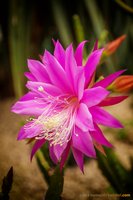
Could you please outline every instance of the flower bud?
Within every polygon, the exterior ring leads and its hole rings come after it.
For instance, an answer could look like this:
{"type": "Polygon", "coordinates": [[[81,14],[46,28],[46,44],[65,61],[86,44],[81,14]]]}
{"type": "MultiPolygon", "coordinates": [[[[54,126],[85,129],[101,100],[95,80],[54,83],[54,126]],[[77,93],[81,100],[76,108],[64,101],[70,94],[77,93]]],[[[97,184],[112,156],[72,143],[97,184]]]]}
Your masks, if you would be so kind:
{"type": "Polygon", "coordinates": [[[114,92],[120,92],[118,93],[128,92],[132,90],[133,88],[133,75],[123,75],[119,77],[111,84],[110,89],[114,92]]]}
{"type": "Polygon", "coordinates": [[[124,39],[125,41],[126,35],[123,35],[119,37],[111,42],[108,43],[105,47],[105,49],[103,53],[104,54],[107,56],[108,56],[114,53],[123,41],[124,39]]]}

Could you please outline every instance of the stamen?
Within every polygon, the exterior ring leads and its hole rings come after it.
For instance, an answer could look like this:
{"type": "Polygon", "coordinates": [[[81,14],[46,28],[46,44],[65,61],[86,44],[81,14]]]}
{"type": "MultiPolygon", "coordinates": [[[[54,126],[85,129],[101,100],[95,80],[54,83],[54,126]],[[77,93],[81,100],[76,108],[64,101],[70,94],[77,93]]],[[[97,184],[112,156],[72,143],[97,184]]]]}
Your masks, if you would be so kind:
{"type": "MultiPolygon", "coordinates": [[[[51,143],[49,144],[51,145],[56,145],[58,144],[62,146],[62,145],[70,140],[72,135],[72,132],[75,132],[74,128],[75,116],[76,112],[75,109],[77,104],[76,103],[76,99],[70,98],[62,98],[59,96],[55,98],[55,97],[50,96],[50,99],[48,95],[46,98],[41,98],[35,99],[39,102],[40,100],[46,102],[46,106],[44,109],[43,113],[36,119],[30,123],[25,126],[25,128],[34,128],[39,125],[41,132],[34,138],[38,140],[44,138],[51,143]]],[[[42,90],[41,87],[40,90],[42,90]]]]}
{"type": "Polygon", "coordinates": [[[43,123],[43,130],[44,138],[49,141],[51,141],[51,144],[55,145],[58,144],[63,145],[64,143],[69,141],[71,137],[72,132],[74,123],[73,108],[66,108],[64,109],[56,114],[55,114],[52,116],[47,117],[43,117],[43,122],[40,119],[41,124],[43,123]]]}

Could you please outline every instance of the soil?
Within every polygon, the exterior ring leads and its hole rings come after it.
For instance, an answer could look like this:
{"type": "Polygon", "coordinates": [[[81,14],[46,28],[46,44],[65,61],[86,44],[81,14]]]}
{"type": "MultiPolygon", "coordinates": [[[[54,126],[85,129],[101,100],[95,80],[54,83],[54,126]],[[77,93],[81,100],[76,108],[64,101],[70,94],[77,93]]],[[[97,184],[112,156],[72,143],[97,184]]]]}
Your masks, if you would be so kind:
{"type": "MultiPolygon", "coordinates": [[[[35,157],[31,163],[29,158],[31,149],[31,146],[26,144],[25,141],[18,142],[16,139],[18,131],[24,118],[14,114],[10,112],[10,108],[14,100],[9,100],[1,101],[0,104],[0,184],[2,183],[2,179],[12,165],[14,169],[14,177],[13,186],[10,194],[11,200],[42,200],[47,189],[47,185],[43,178],[41,173],[37,165],[35,157]]],[[[101,196],[92,195],[94,194],[103,194],[108,193],[106,189],[110,186],[106,178],[102,174],[97,164],[97,160],[90,159],[88,163],[85,164],[85,172],[83,175],[77,167],[73,167],[69,168],[65,171],[64,180],[64,188],[62,196],[64,200],[82,200],[93,199],[100,200],[101,196]]],[[[112,129],[108,129],[104,130],[106,132],[106,136],[109,140],[115,147],[114,150],[123,164],[127,169],[130,169],[130,156],[133,156],[133,135],[131,127],[129,124],[133,124],[133,114],[131,106],[132,101],[132,97],[116,106],[110,108],[109,110],[125,124],[127,137],[125,140],[118,139],[118,131],[113,131],[112,129]]],[[[109,196],[103,196],[102,199],[109,199],[109,196]]]]}

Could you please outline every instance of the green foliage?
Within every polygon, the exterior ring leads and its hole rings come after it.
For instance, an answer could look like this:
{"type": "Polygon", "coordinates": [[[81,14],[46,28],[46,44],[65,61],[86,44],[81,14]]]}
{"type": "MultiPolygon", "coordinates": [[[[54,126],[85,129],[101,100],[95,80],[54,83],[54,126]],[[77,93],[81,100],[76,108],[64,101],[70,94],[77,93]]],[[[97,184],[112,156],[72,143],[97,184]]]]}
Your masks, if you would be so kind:
{"type": "Polygon", "coordinates": [[[117,137],[119,140],[123,140],[127,139],[127,134],[125,129],[121,129],[121,131],[120,129],[117,135],[117,137]]]}
{"type": "Polygon", "coordinates": [[[61,194],[63,190],[64,179],[63,175],[63,171],[61,171],[58,165],[53,167],[52,164],[51,160],[50,160],[48,155],[49,155],[47,147],[47,145],[43,145],[45,146],[39,150],[36,155],[37,162],[41,172],[42,172],[44,179],[46,182],[48,186],[48,189],[45,196],[45,200],[61,200],[61,194]]]}
{"type": "Polygon", "coordinates": [[[45,200],[61,200],[62,198],[61,199],[61,194],[63,190],[64,177],[63,176],[63,171],[60,171],[60,169],[58,165],[55,169],[54,173],[50,178],[50,182],[49,187],[46,193],[45,200]]]}
{"type": "Polygon", "coordinates": [[[26,64],[26,60],[28,55],[29,35],[29,25],[30,27],[28,16],[28,5],[25,0],[23,0],[19,1],[19,5],[17,0],[14,0],[10,2],[10,9],[9,28],[9,46],[10,56],[11,70],[12,74],[14,91],[15,95],[17,98],[23,95],[24,93],[24,82],[25,84],[24,73],[26,64]]]}
{"type": "Polygon", "coordinates": [[[42,153],[40,149],[37,153],[36,157],[37,161],[39,167],[41,172],[42,172],[44,178],[47,183],[48,185],[50,181],[50,179],[49,173],[50,167],[48,163],[42,153]]]}
{"type": "MultiPolygon", "coordinates": [[[[130,171],[126,169],[125,168],[121,163],[115,154],[111,149],[106,149],[106,151],[107,157],[106,157],[100,154],[102,153],[97,152],[98,162],[99,167],[101,170],[103,174],[107,179],[110,183],[113,188],[114,191],[119,194],[132,194],[133,182],[133,164],[130,171]]],[[[132,198],[132,196],[127,199],[129,199],[131,200],[132,198]]]]}
{"type": "Polygon", "coordinates": [[[58,29],[60,37],[64,45],[66,46],[72,42],[72,35],[69,22],[68,22],[65,10],[63,9],[62,4],[61,2],[57,0],[58,1],[51,0],[52,9],[54,17],[55,23],[58,29]]]}
{"type": "Polygon", "coordinates": [[[131,13],[133,13],[133,7],[131,7],[125,3],[121,0],[115,0],[121,7],[131,13]]]}
{"type": "Polygon", "coordinates": [[[61,200],[61,194],[63,190],[64,179],[63,175],[63,171],[60,171],[59,165],[55,167],[52,162],[50,158],[49,157],[49,152],[47,144],[45,144],[36,154],[36,156],[37,162],[41,172],[42,172],[44,179],[46,182],[48,186],[48,189],[46,193],[45,199],[48,200],[61,200]]]}
{"type": "Polygon", "coordinates": [[[12,187],[13,179],[13,167],[11,167],[7,174],[3,179],[2,188],[1,186],[0,200],[9,200],[9,194],[12,187]]]}
{"type": "Polygon", "coordinates": [[[76,38],[77,43],[79,43],[83,41],[84,39],[85,41],[85,35],[82,23],[81,22],[80,17],[78,15],[74,15],[73,17],[73,21],[74,27],[76,38]]]}

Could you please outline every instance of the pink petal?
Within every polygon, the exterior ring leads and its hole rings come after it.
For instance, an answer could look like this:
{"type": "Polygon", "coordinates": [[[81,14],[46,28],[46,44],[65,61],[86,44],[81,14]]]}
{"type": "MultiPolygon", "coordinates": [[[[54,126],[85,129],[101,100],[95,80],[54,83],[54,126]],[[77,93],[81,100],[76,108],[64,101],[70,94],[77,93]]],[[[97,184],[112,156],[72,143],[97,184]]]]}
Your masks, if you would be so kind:
{"type": "Polygon", "coordinates": [[[84,156],[82,152],[77,149],[73,147],[72,150],[73,155],[76,162],[79,167],[84,174],[83,166],[84,162],[83,158],[84,160],[84,156]]]}
{"type": "MultiPolygon", "coordinates": [[[[35,96],[36,98],[36,93],[32,92],[29,92],[27,93],[18,100],[21,101],[25,101],[30,100],[34,100],[35,96]]],[[[38,95],[38,97],[39,97],[39,96],[38,95]]]]}
{"type": "Polygon", "coordinates": [[[41,127],[39,125],[33,126],[32,127],[33,122],[30,122],[28,123],[20,129],[20,131],[18,135],[18,138],[16,139],[20,140],[28,138],[33,138],[37,136],[41,133],[41,127]],[[31,126],[30,128],[28,127],[31,126]]]}
{"type": "Polygon", "coordinates": [[[69,45],[67,49],[66,50],[65,70],[69,81],[70,81],[71,85],[72,88],[76,95],[75,86],[75,79],[77,72],[77,68],[78,70],[77,66],[76,61],[74,57],[74,54],[72,45],[69,45]]]}
{"type": "Polygon", "coordinates": [[[76,122],[76,126],[78,127],[83,131],[94,130],[93,119],[92,121],[92,116],[87,107],[84,103],[80,103],[79,109],[78,109],[77,113],[76,122]]]}
{"type": "Polygon", "coordinates": [[[47,70],[49,74],[50,79],[53,84],[58,87],[65,92],[71,91],[70,90],[69,83],[64,70],[55,57],[51,55],[48,51],[45,51],[45,62],[47,70]]]}
{"type": "Polygon", "coordinates": [[[25,72],[24,75],[31,81],[37,81],[37,80],[33,75],[33,74],[29,72],[25,72]]]}
{"type": "Polygon", "coordinates": [[[18,114],[26,115],[37,116],[41,115],[44,110],[46,104],[42,101],[40,99],[38,103],[37,100],[32,100],[22,101],[22,100],[17,102],[12,106],[11,111],[18,114]]]}
{"type": "Polygon", "coordinates": [[[99,127],[95,124],[95,131],[91,131],[90,134],[95,141],[103,145],[108,147],[112,147],[112,144],[108,142],[108,141],[104,136],[102,132],[99,127]]]}
{"type": "Polygon", "coordinates": [[[65,51],[59,41],[57,41],[55,45],[54,55],[62,67],[65,68],[65,51]]]}
{"type": "Polygon", "coordinates": [[[87,132],[83,132],[78,128],[77,127],[74,134],[73,132],[72,139],[72,146],[80,151],[86,155],[86,156],[91,157],[96,157],[96,155],[92,140],[92,139],[89,133],[87,132]]]}
{"type": "Polygon", "coordinates": [[[50,146],[49,144],[49,149],[50,157],[55,164],[59,163],[58,162],[58,160],[55,154],[54,150],[53,145],[50,146]]]}
{"type": "Polygon", "coordinates": [[[25,135],[25,132],[24,127],[21,127],[21,128],[18,135],[17,140],[21,140],[22,137],[22,140],[25,135]]]}
{"type": "Polygon", "coordinates": [[[69,141],[66,148],[63,153],[61,158],[60,165],[60,169],[61,171],[68,157],[69,151],[70,151],[71,141],[69,141]]]}
{"type": "Polygon", "coordinates": [[[28,67],[30,71],[37,80],[41,82],[47,82],[49,83],[50,81],[49,76],[46,70],[44,65],[40,62],[36,60],[33,60],[29,59],[28,62],[28,67]]]}
{"type": "Polygon", "coordinates": [[[97,105],[100,106],[109,106],[117,104],[121,102],[127,98],[129,96],[117,96],[115,97],[108,97],[105,99],[99,104],[97,105]]]}
{"type": "Polygon", "coordinates": [[[56,39],[55,41],[52,37],[52,41],[55,47],[56,44],[56,39]]]}
{"type": "Polygon", "coordinates": [[[76,76],[75,77],[75,87],[76,95],[78,96],[78,100],[80,100],[82,98],[84,91],[85,80],[84,71],[83,67],[78,67],[76,76]]]}
{"type": "Polygon", "coordinates": [[[34,145],[32,149],[31,156],[31,161],[34,155],[37,151],[39,149],[43,146],[46,141],[44,140],[46,139],[40,139],[42,140],[37,140],[34,145]]]}
{"type": "Polygon", "coordinates": [[[111,84],[117,77],[126,71],[127,70],[121,70],[119,71],[114,73],[109,75],[109,76],[106,77],[102,80],[95,83],[93,87],[101,86],[105,88],[111,84]]]}
{"type": "Polygon", "coordinates": [[[53,150],[55,155],[58,161],[59,160],[60,160],[61,157],[63,152],[67,145],[67,143],[63,144],[62,146],[58,144],[57,145],[53,145],[53,150]]]}
{"type": "Polygon", "coordinates": [[[84,88],[85,79],[84,72],[84,68],[82,67],[77,67],[77,65],[74,57],[73,48],[71,44],[67,49],[66,52],[66,63],[65,68],[67,75],[68,78],[71,83],[72,88],[74,93],[76,94],[74,95],[77,95],[79,100],[80,100],[83,94],[84,88]]]}
{"type": "Polygon", "coordinates": [[[114,128],[123,128],[123,127],[120,122],[116,119],[110,114],[108,112],[97,106],[93,107],[92,108],[91,106],[90,111],[93,117],[93,119],[96,123],[106,126],[114,128]]]}
{"type": "Polygon", "coordinates": [[[39,95],[33,92],[29,92],[26,94],[22,97],[21,97],[19,101],[18,101],[12,106],[11,111],[18,114],[26,115],[39,116],[43,111],[44,106],[45,108],[46,103],[42,100],[41,100],[39,95]],[[39,101],[36,100],[39,99],[39,101]]]}
{"type": "Polygon", "coordinates": [[[40,82],[36,82],[28,81],[26,85],[27,88],[41,95],[42,96],[48,96],[48,94],[53,96],[57,96],[63,93],[62,92],[58,87],[57,87],[51,84],[47,83],[40,82]],[[39,90],[40,87],[42,91],[39,90]]]}
{"type": "Polygon", "coordinates": [[[90,107],[94,106],[98,104],[109,95],[109,92],[105,89],[101,87],[94,87],[96,88],[87,89],[85,90],[83,95],[82,102],[84,103],[89,107],[90,107]]]}
{"type": "Polygon", "coordinates": [[[87,41],[84,41],[80,43],[76,49],[75,54],[75,58],[78,66],[82,66],[83,54],[83,50],[84,46],[87,41]]]}
{"type": "Polygon", "coordinates": [[[87,87],[91,80],[91,78],[96,69],[97,66],[100,60],[102,53],[104,49],[98,49],[100,50],[93,51],[90,55],[84,67],[85,73],[86,82],[85,85],[87,87]]]}
{"type": "Polygon", "coordinates": [[[98,39],[97,39],[94,45],[93,51],[94,51],[98,50],[98,39]]]}

